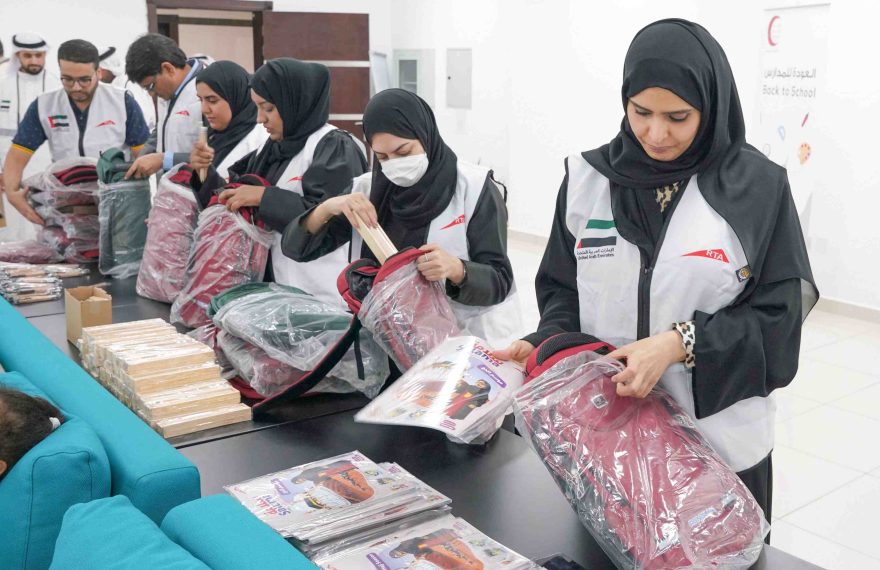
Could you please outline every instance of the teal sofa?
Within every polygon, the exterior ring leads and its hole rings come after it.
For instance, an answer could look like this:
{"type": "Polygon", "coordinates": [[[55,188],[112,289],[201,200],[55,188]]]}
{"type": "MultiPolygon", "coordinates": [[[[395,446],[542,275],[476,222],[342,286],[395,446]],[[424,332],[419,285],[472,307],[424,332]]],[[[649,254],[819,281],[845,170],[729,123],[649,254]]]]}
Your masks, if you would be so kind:
{"type": "Polygon", "coordinates": [[[98,435],[111,464],[111,495],[126,495],[134,505],[158,524],[172,508],[200,497],[200,477],[196,467],[107,391],[79,366],[62,352],[5,300],[0,300],[0,366],[7,371],[16,371],[21,373],[59,407],[89,424],[98,435]]]}

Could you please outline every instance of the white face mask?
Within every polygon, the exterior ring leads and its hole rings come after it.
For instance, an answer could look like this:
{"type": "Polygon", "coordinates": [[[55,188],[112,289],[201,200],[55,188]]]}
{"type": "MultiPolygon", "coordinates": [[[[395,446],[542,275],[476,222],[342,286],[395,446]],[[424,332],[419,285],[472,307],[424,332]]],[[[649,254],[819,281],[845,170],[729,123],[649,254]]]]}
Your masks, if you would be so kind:
{"type": "Polygon", "coordinates": [[[429,163],[426,153],[423,153],[399,158],[389,159],[381,163],[381,167],[382,171],[389,180],[396,185],[402,187],[410,187],[416,184],[420,180],[427,170],[429,163]]]}

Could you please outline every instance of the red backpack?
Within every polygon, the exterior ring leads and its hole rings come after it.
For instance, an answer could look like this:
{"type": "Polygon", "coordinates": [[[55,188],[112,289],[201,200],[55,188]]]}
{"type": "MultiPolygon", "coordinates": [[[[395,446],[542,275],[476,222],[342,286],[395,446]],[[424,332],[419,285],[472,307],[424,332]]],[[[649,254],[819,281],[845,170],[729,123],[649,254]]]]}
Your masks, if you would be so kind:
{"type": "Polygon", "coordinates": [[[727,567],[748,567],[759,558],[767,528],[762,511],[738,476],[726,465],[705,440],[690,417],[663,390],[655,389],[645,398],[619,397],[611,377],[621,370],[619,364],[602,356],[614,348],[586,334],[568,333],[553,337],[534,350],[527,366],[530,382],[516,395],[515,410],[519,430],[527,438],[591,534],[618,567],[661,569],[727,567]]]}
{"type": "Polygon", "coordinates": [[[383,350],[393,359],[402,372],[407,370],[432,349],[448,337],[461,334],[443,287],[439,283],[427,281],[416,269],[416,259],[424,253],[417,249],[407,248],[388,258],[381,266],[374,260],[364,258],[353,262],[344,269],[337,281],[338,290],[349,307],[383,350]]]}
{"type": "MultiPolygon", "coordinates": [[[[236,213],[229,212],[215,195],[210,200],[207,208],[200,213],[193,239],[193,245],[188,259],[184,285],[171,307],[171,321],[192,328],[196,328],[210,322],[206,309],[214,296],[236,285],[262,280],[274,235],[257,222],[251,208],[243,208],[236,213]]],[[[225,187],[232,188],[245,184],[268,186],[272,185],[258,176],[247,175],[238,182],[225,187]]]]}
{"type": "Polygon", "coordinates": [[[195,196],[190,186],[193,172],[189,165],[179,165],[167,173],[161,180],[147,221],[148,231],[136,287],[138,295],[166,303],[172,303],[184,287],[188,260],[192,247],[199,211],[195,196]]]}

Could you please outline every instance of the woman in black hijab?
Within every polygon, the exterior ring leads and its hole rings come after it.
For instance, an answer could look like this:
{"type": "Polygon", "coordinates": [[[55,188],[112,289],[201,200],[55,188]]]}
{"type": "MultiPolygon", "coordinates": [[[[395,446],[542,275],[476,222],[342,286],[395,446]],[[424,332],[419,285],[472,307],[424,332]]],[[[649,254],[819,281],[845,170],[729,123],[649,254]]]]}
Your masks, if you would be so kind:
{"type": "Polygon", "coordinates": [[[258,216],[272,229],[280,232],[293,219],[328,195],[336,195],[350,183],[351,178],[365,172],[367,159],[351,135],[329,125],[330,78],[328,69],[323,65],[304,62],[289,58],[280,58],[269,61],[257,70],[250,82],[250,96],[257,109],[257,120],[266,130],[270,139],[259,149],[245,156],[230,167],[230,182],[246,174],[255,174],[267,180],[273,186],[261,187],[244,185],[221,192],[220,198],[232,212],[246,206],[259,207],[258,216]],[[300,159],[303,167],[284,177],[296,157],[300,159]],[[314,148],[306,148],[309,141],[319,130],[322,134],[314,148]],[[311,157],[300,156],[304,151],[312,151],[311,157]],[[296,188],[287,188],[289,182],[297,182],[296,188]]]}
{"type": "Polygon", "coordinates": [[[202,105],[202,113],[209,126],[207,143],[196,143],[190,157],[190,164],[196,171],[213,165],[221,176],[227,176],[228,166],[257,149],[266,139],[266,133],[257,122],[257,108],[250,96],[249,86],[250,76],[244,68],[232,61],[218,61],[199,72],[196,78],[197,93],[202,105]]]}
{"type": "MultiPolygon", "coordinates": [[[[265,129],[269,138],[262,147],[245,156],[229,167],[229,182],[233,183],[245,175],[258,175],[269,183],[265,186],[246,184],[222,190],[218,198],[232,212],[244,207],[256,208],[257,218],[278,234],[271,250],[266,279],[301,288],[329,302],[341,303],[333,285],[335,278],[345,265],[341,254],[338,263],[319,264],[304,268],[283,255],[280,246],[280,234],[289,223],[311,207],[328,197],[336,196],[350,184],[352,178],[363,173],[367,168],[366,157],[362,147],[351,134],[328,124],[330,101],[330,75],[326,66],[284,58],[269,61],[257,70],[250,82],[250,96],[257,109],[257,120],[265,129]]],[[[226,185],[215,173],[210,173],[207,182],[200,185],[198,192],[200,201],[210,197],[210,190],[226,185]]]]}
{"type": "MultiPolygon", "coordinates": [[[[461,161],[442,139],[433,113],[427,103],[413,93],[400,89],[388,89],[371,98],[364,114],[364,131],[376,158],[372,172],[355,179],[345,194],[325,201],[287,228],[281,245],[286,255],[303,261],[318,258],[352,239],[356,216],[371,226],[381,225],[397,248],[416,247],[425,251],[418,264],[419,271],[430,281],[445,281],[447,292],[461,321],[465,306],[485,308],[505,302],[513,289],[513,273],[507,254],[507,214],[505,202],[493,180],[489,169],[461,161]]],[[[490,336],[501,331],[497,317],[486,317],[486,333],[490,336]]],[[[375,258],[373,253],[364,245],[349,256],[375,258]]],[[[509,306],[507,320],[515,326],[519,311],[517,306],[509,306]]]]}
{"type": "Polygon", "coordinates": [[[625,114],[619,133],[606,145],[568,158],[551,235],[536,281],[541,320],[539,330],[500,352],[501,358],[525,359],[542,341],[562,332],[583,332],[620,347],[609,356],[625,361],[626,369],[614,378],[620,396],[645,397],[658,382],[690,414],[721,456],[737,471],[771,519],[774,389],[789,385],[797,370],[801,324],[818,298],[786,173],[745,142],[744,121],[732,72],[722,48],[704,28],[688,21],[672,19],[653,23],[636,34],[625,59],[622,97],[625,114]]]}

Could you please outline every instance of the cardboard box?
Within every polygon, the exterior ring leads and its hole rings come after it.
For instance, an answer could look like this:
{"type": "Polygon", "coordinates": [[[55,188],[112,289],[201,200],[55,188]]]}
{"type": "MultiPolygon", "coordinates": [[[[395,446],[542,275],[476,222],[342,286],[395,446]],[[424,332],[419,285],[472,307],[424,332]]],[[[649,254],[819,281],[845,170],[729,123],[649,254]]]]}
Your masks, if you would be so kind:
{"type": "Polygon", "coordinates": [[[75,345],[82,335],[83,327],[112,324],[112,297],[99,287],[91,286],[84,286],[75,288],[65,289],[65,308],[67,328],[67,339],[75,345]]]}

